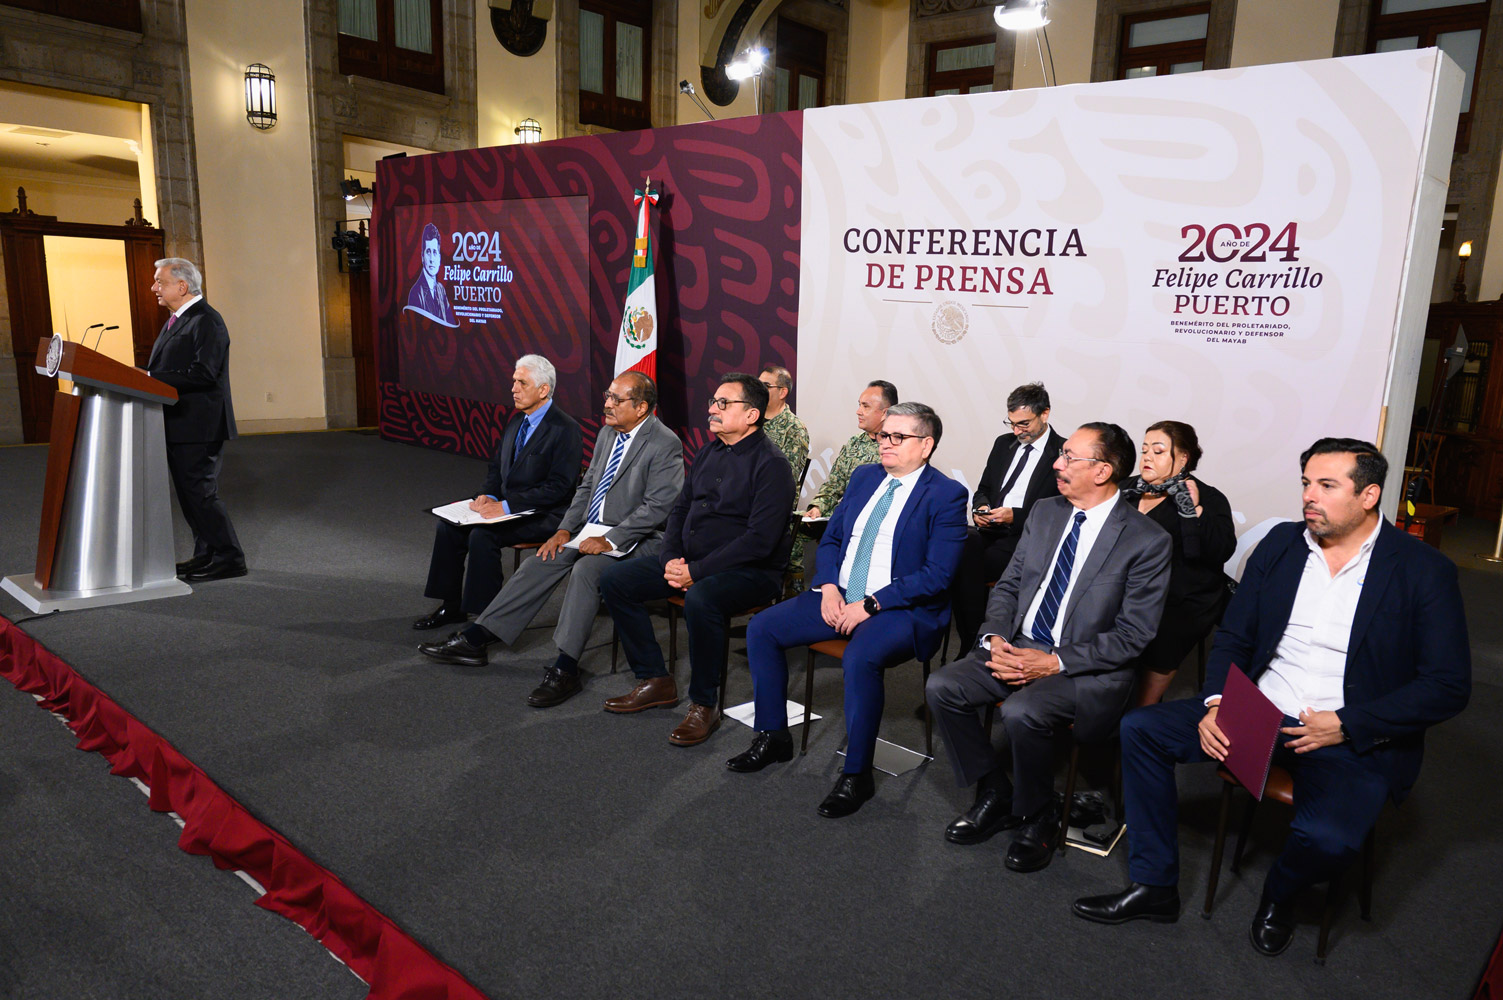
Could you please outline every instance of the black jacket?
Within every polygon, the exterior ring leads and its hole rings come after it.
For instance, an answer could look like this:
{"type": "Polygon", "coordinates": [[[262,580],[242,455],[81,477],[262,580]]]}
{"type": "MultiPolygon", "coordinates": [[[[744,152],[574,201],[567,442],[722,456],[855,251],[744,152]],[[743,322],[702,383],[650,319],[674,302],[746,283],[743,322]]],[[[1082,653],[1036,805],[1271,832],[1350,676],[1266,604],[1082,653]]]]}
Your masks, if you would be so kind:
{"type": "Polygon", "coordinates": [[[164,407],[165,436],[168,444],[230,440],[237,436],[228,373],[229,336],[221,314],[201,298],[185,311],[177,321],[163,327],[152,349],[147,368],[152,377],[174,387],[179,393],[178,402],[164,407]]]}
{"type": "Polygon", "coordinates": [[[490,495],[506,502],[511,511],[536,510],[535,518],[528,520],[528,526],[551,531],[556,529],[572,499],[582,471],[582,431],[578,423],[554,401],[523,446],[521,454],[514,457],[515,442],[525,415],[516,410],[504,430],[495,455],[489,464],[487,479],[479,495],[490,495]]]}

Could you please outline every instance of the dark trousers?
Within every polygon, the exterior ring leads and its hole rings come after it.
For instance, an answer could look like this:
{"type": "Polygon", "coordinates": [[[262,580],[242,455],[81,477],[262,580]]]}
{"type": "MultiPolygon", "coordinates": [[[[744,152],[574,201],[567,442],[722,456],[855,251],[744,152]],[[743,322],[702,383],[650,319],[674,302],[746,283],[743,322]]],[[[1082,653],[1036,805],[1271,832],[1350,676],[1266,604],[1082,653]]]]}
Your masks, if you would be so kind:
{"type": "Polygon", "coordinates": [[[683,615],[687,631],[691,672],[689,695],[694,704],[716,706],[719,682],[726,658],[725,644],[731,617],[750,608],[775,601],[782,592],[782,573],[749,568],[729,569],[694,582],[686,592],[674,588],[664,579],[662,565],[657,558],[625,560],[606,569],[600,580],[600,594],[615,624],[623,649],[638,680],[669,675],[645,602],[681,595],[684,599],[683,615]]]}
{"type": "MultiPolygon", "coordinates": [[[[848,739],[844,772],[854,774],[870,771],[884,704],[884,670],[915,657],[914,622],[909,610],[893,609],[870,618],[855,628],[841,660],[844,673],[844,710],[848,739]]],[[[788,678],[787,650],[819,641],[844,638],[821,618],[821,592],[809,590],[791,601],[786,601],[755,615],[747,629],[747,644],[756,706],[755,729],[765,732],[788,727],[786,693],[788,678]]]]}
{"type": "MultiPolygon", "coordinates": [[[[1287,902],[1301,889],[1339,874],[1355,858],[1389,794],[1388,780],[1373,759],[1358,754],[1345,742],[1298,755],[1284,746],[1290,738],[1280,734],[1273,762],[1289,770],[1293,778],[1295,811],[1288,837],[1267,878],[1264,889],[1276,901],[1287,902]]],[[[1179,880],[1175,764],[1210,760],[1200,747],[1198,724],[1207,711],[1199,699],[1186,699],[1137,709],[1125,715],[1121,729],[1123,760],[1123,795],[1130,850],[1129,869],[1131,880],[1149,885],[1174,886],[1179,880]]],[[[1286,717],[1283,726],[1299,725],[1297,721],[1286,717]]]]}
{"type": "MultiPolygon", "coordinates": [[[[999,680],[988,670],[989,653],[979,650],[931,674],[925,694],[937,727],[947,747],[959,786],[966,787],[997,771],[1001,766],[998,752],[987,737],[978,713],[1000,701],[999,719],[1011,746],[1013,786],[1012,813],[1031,817],[1052,801],[1055,754],[1055,733],[1074,719],[1076,708],[1075,681],[1067,675],[1057,674],[1016,688],[999,680]]],[[[1019,638],[1014,644],[1028,645],[1019,638]]]]}
{"type": "Polygon", "coordinates": [[[1019,533],[1012,530],[981,531],[971,526],[952,584],[951,593],[953,614],[962,652],[972,649],[976,643],[990,594],[987,584],[999,579],[1009,563],[1018,541],[1019,533]]]}
{"type": "Polygon", "coordinates": [[[543,541],[553,533],[545,527],[527,527],[529,519],[492,525],[459,526],[439,518],[436,530],[425,596],[441,600],[447,605],[475,615],[482,613],[500,590],[503,582],[502,555],[507,547],[517,544],[543,541]]]}
{"type": "Polygon", "coordinates": [[[194,538],[194,557],[209,556],[218,561],[244,561],[244,554],[223,502],[219,498],[217,484],[225,441],[168,443],[166,449],[169,471],[181,510],[194,538]]]}

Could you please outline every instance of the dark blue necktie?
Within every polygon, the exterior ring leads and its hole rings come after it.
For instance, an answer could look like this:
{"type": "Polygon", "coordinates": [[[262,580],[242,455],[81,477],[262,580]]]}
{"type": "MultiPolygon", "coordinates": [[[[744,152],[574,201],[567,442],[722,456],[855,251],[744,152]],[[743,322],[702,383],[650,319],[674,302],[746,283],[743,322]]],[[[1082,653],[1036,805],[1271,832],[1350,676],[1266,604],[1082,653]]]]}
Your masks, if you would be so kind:
{"type": "Polygon", "coordinates": [[[630,435],[619,434],[609,456],[607,465],[602,474],[593,495],[587,515],[587,521],[591,523],[600,523],[605,496],[612,484],[619,467],[630,435]]]}
{"type": "Polygon", "coordinates": [[[1015,467],[1001,488],[998,498],[998,504],[1005,504],[1005,498],[1017,480],[1022,471],[1026,467],[1032,448],[1031,443],[1024,446],[1015,467]]]}
{"type": "Polygon", "coordinates": [[[525,417],[517,433],[514,449],[514,460],[519,456],[528,438],[531,425],[530,421],[525,417]]]}
{"type": "Polygon", "coordinates": [[[1079,540],[1080,530],[1086,518],[1085,511],[1076,511],[1072,526],[1059,551],[1049,583],[1048,589],[1036,615],[1031,633],[1032,638],[1052,648],[1055,644],[1052,632],[1066,591],[1068,587],[1079,540]]]}

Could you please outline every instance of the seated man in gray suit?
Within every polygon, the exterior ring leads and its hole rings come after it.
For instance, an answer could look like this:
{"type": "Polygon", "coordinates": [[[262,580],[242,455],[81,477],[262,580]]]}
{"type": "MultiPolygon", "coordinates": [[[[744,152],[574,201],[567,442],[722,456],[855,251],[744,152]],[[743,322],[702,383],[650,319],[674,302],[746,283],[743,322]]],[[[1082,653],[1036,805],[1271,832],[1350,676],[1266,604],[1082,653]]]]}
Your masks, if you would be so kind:
{"type": "Polygon", "coordinates": [[[1131,663],[1155,635],[1167,594],[1172,547],[1170,535],[1146,516],[1119,501],[1119,483],[1135,469],[1134,443],[1121,427],[1107,422],[1083,424],[1064,444],[1053,466],[1060,496],[1041,499],[1034,506],[1009,565],[991,594],[978,648],[930,677],[926,694],[961,786],[979,785],[975,805],[946,828],[946,839],[959,844],[979,843],[998,830],[1023,825],[1006,856],[1007,868],[1026,873],[1046,867],[1059,843],[1060,819],[1053,792],[1054,733],[1073,722],[1076,741],[1089,742],[1109,737],[1128,703],[1135,678],[1131,663]],[[982,728],[977,710],[1000,702],[1000,718],[1012,748],[1012,782],[982,728]]]}
{"type": "Polygon", "coordinates": [[[480,667],[487,663],[486,646],[498,640],[511,647],[559,584],[569,580],[554,636],[560,654],[528,701],[535,707],[552,707],[581,691],[578,664],[600,603],[598,581],[602,571],[616,559],[656,555],[661,545],[661,530],[681,489],[685,474],[681,440],[653,415],[658,393],[652,379],[639,371],[626,371],[612,382],[604,397],[603,422],[588,469],[556,531],[539,549],[536,556],[526,559],[476,620],[441,643],[420,645],[422,653],[440,661],[480,667]],[[565,545],[589,524],[610,529],[600,533],[593,531],[573,548],[565,545]]]}

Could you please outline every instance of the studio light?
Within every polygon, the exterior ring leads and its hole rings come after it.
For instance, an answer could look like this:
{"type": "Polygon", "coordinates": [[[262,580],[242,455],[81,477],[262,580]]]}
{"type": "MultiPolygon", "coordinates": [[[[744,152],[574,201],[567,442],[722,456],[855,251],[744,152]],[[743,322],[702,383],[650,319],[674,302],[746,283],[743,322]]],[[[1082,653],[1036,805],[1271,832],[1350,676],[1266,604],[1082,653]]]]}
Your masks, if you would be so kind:
{"type": "Polygon", "coordinates": [[[740,81],[751,78],[756,80],[754,91],[757,115],[761,113],[761,96],[760,77],[768,56],[767,50],[759,46],[747,49],[740,58],[729,63],[725,70],[727,78],[733,81],[740,81]]]}
{"type": "Polygon", "coordinates": [[[535,143],[541,141],[542,131],[540,123],[531,117],[525,119],[515,127],[514,132],[518,137],[518,141],[522,143],[535,143]]]}
{"type": "Polygon", "coordinates": [[[1002,28],[1014,31],[1022,31],[1038,29],[1049,23],[1046,11],[1049,0],[1006,0],[994,8],[994,18],[997,25],[1002,28]]]}
{"type": "Polygon", "coordinates": [[[353,201],[356,197],[373,194],[374,186],[367,189],[359,179],[351,177],[340,182],[339,187],[345,201],[353,201]]]}
{"type": "Polygon", "coordinates": [[[244,75],[245,86],[246,116],[249,123],[259,130],[268,130],[275,126],[277,119],[275,87],[275,76],[265,64],[254,63],[247,66],[244,75]]]}

